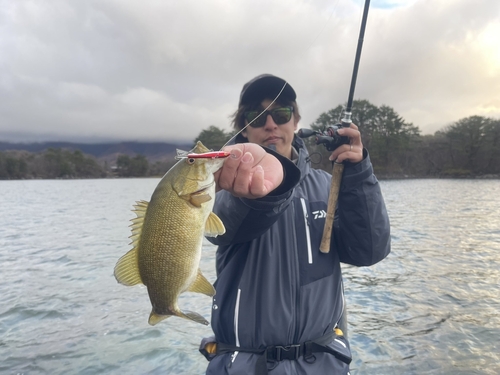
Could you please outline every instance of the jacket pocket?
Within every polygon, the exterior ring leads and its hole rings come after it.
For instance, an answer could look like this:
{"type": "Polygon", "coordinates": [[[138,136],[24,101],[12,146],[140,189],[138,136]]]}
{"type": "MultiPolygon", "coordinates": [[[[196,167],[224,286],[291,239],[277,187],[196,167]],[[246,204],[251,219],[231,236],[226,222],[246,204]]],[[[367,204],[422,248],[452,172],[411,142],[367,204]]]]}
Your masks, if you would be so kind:
{"type": "Polygon", "coordinates": [[[335,262],[338,262],[338,255],[334,250],[327,253],[322,253],[319,249],[323,232],[326,214],[326,204],[323,202],[311,202],[303,198],[298,198],[296,202],[296,207],[298,207],[297,214],[295,219],[297,248],[300,273],[301,285],[305,285],[333,274],[335,266],[335,262]]]}

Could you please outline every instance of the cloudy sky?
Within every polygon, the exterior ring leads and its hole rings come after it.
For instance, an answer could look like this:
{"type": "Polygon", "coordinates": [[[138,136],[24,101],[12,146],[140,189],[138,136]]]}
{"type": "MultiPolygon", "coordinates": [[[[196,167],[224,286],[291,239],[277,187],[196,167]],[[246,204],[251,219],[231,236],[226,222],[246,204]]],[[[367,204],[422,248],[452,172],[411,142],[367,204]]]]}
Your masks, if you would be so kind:
{"type": "MultiPolygon", "coordinates": [[[[89,142],[130,140],[159,141],[193,140],[201,130],[213,124],[229,131],[229,116],[235,110],[242,85],[257,74],[270,73],[286,78],[297,92],[302,114],[301,126],[305,128],[323,112],[347,101],[364,0],[87,0],[0,0],[0,141],[35,141],[60,140],[89,142]]],[[[366,99],[377,106],[388,105],[425,134],[431,134],[454,121],[473,115],[500,118],[500,0],[372,0],[355,94],[355,99],[366,99]]]]}

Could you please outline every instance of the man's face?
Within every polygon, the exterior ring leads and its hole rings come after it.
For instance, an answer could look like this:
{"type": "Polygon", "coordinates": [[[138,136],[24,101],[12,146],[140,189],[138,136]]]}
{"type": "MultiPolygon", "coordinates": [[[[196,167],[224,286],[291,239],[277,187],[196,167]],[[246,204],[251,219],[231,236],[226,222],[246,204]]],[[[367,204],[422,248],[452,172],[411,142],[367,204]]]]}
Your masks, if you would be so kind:
{"type": "MultiPolygon", "coordinates": [[[[291,158],[291,146],[296,129],[297,131],[298,124],[293,113],[290,119],[286,124],[277,125],[270,114],[266,114],[266,118],[265,125],[261,127],[255,128],[250,125],[242,133],[242,135],[247,138],[249,142],[268,147],[271,145],[275,145],[276,151],[287,158],[291,158]]],[[[273,101],[265,98],[261,103],[260,111],[264,110],[273,101]]],[[[267,109],[269,110],[282,107],[274,102],[273,105],[267,109]]]]}

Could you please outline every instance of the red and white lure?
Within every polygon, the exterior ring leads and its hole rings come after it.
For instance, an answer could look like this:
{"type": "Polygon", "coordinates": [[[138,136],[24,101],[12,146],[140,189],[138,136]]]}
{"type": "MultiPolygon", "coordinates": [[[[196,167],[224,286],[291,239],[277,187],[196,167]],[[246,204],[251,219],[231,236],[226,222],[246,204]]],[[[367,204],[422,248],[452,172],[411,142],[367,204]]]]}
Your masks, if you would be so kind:
{"type": "Polygon", "coordinates": [[[176,159],[188,158],[197,159],[205,158],[206,159],[210,159],[225,158],[229,156],[231,152],[225,151],[211,151],[203,153],[190,153],[185,151],[177,150],[177,155],[176,159]]]}
{"type": "Polygon", "coordinates": [[[231,152],[223,151],[209,151],[211,152],[201,153],[189,153],[187,154],[187,158],[209,158],[213,159],[218,158],[225,158],[229,156],[231,152]]]}

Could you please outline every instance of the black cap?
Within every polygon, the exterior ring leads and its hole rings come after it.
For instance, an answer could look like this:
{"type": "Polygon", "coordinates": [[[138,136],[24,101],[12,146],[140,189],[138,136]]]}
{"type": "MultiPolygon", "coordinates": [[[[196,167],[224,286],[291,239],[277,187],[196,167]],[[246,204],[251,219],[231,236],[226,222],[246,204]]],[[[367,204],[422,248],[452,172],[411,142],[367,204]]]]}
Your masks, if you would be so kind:
{"type": "Polygon", "coordinates": [[[240,100],[239,105],[251,104],[260,102],[265,99],[274,99],[280,92],[282,90],[280,97],[292,101],[296,101],[296,94],[293,88],[285,80],[270,74],[263,74],[254,78],[243,86],[240,96],[240,100]]]}

